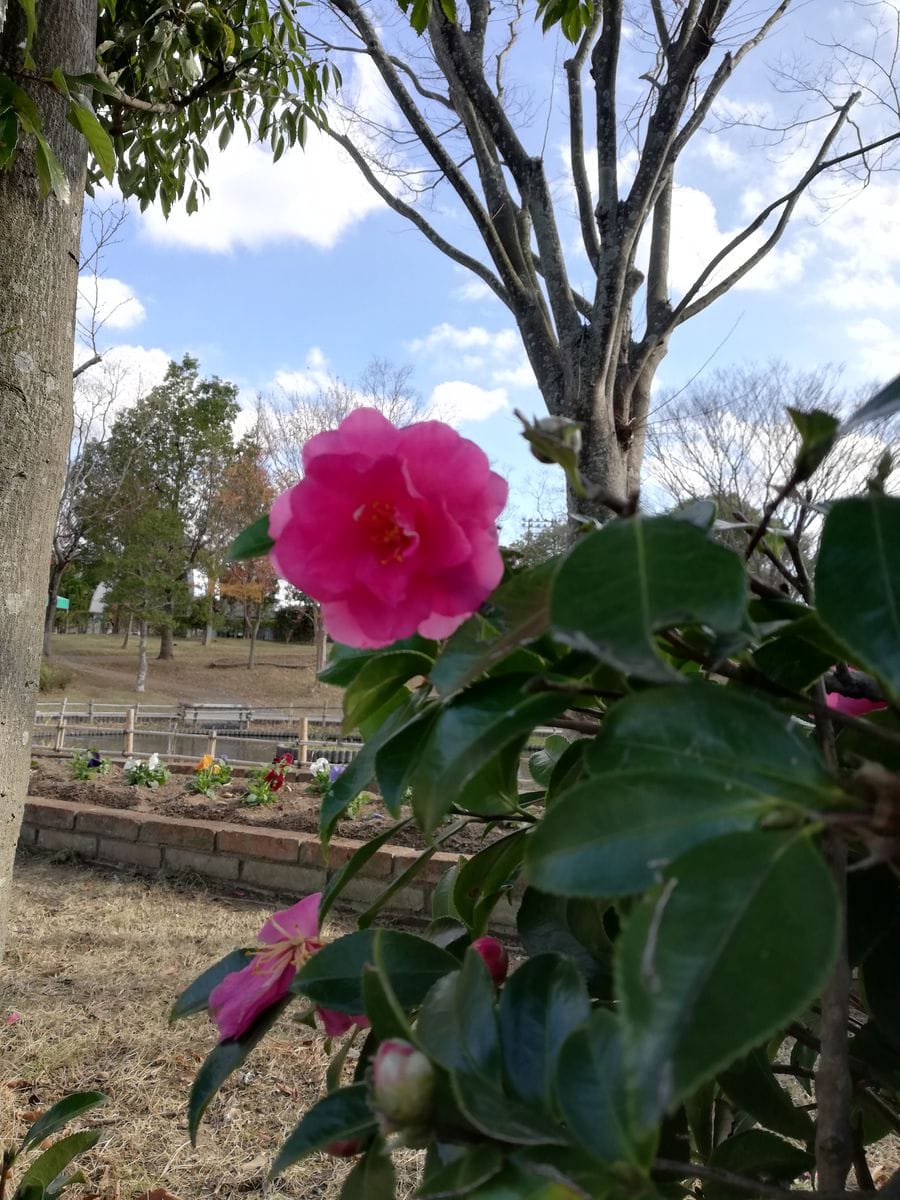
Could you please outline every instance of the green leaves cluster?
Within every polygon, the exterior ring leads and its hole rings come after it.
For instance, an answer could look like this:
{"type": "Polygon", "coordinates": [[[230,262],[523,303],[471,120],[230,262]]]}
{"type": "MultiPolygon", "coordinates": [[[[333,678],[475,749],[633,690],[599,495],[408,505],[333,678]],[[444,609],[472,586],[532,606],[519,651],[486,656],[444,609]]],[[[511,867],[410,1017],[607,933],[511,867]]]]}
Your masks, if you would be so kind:
{"type": "MultiPolygon", "coordinates": [[[[302,1118],[276,1159],[276,1172],[314,1151],[351,1138],[360,1157],[343,1195],[393,1196],[394,1183],[368,1062],[381,1040],[402,1037],[428,1057],[438,1075],[434,1113],[408,1140],[428,1150],[420,1197],[659,1196],[682,1194],[703,1166],[703,1194],[723,1200],[762,1183],[786,1187],[815,1166],[816,1120],[829,1098],[815,1091],[823,992],[842,953],[857,976],[845,1033],[854,1088],[846,1129],[861,1144],[900,1128],[900,886],[892,868],[899,797],[896,711],[851,716],[823,705],[823,682],[839,687],[842,662],[863,670],[869,690],[895,705],[900,687],[900,501],[875,486],[868,494],[835,503],[825,518],[810,587],[793,595],[762,594],[736,551],[717,543],[710,513],[623,517],[586,534],[557,560],[511,573],[483,608],[442,645],[416,637],[375,652],[338,648],[322,678],[344,689],[345,726],[361,730],[365,744],[322,803],[323,840],[359,792],[376,785],[396,823],[355,853],[327,885],[322,915],[381,845],[414,820],[428,847],[358,918],[359,930],[324,946],[298,971],[290,990],[315,1005],[366,1016],[371,1026],[351,1080],[342,1048],[333,1063],[328,1094],[302,1118]],[[485,830],[484,847],[449,870],[434,891],[431,923],[422,936],[371,928],[393,892],[414,880],[440,847],[466,826],[485,830]],[[524,960],[498,989],[471,943],[488,932],[496,905],[516,899],[524,960]],[[846,855],[852,869],[846,880],[834,864],[846,855]]],[[[834,422],[809,418],[791,478],[805,479],[838,436],[834,422]]],[[[223,1045],[212,1053],[231,1064],[244,1050],[223,1045]]]]}
{"type": "Polygon", "coordinates": [[[75,1159],[96,1145],[101,1135],[101,1130],[84,1130],[66,1134],[45,1145],[52,1138],[71,1122],[79,1118],[90,1109],[105,1102],[105,1096],[98,1092],[82,1092],[68,1095],[46,1110],[29,1128],[19,1146],[0,1143],[0,1180],[5,1194],[19,1159],[30,1157],[30,1161],[22,1168],[14,1191],[10,1192],[10,1200],[53,1200],[70,1187],[87,1182],[81,1170],[68,1170],[75,1159]]]}

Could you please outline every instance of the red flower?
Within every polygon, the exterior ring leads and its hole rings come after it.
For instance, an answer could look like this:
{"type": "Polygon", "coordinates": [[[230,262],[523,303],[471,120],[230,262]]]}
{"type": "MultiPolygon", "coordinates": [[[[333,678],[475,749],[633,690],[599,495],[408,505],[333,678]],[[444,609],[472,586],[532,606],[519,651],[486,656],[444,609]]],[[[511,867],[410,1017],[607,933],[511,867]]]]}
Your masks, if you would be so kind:
{"type": "Polygon", "coordinates": [[[284,773],[273,768],[268,771],[263,780],[269,785],[269,791],[276,792],[283,787],[285,780],[284,773]]]}

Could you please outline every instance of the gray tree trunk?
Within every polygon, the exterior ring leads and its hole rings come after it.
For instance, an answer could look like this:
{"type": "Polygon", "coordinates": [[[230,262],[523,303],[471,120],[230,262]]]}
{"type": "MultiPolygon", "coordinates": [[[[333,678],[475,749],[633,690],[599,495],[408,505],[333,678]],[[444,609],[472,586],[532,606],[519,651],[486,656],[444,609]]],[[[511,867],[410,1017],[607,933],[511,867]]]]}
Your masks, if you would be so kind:
{"type": "Polygon", "coordinates": [[[138,668],[135,687],[135,691],[139,693],[144,692],[148,665],[147,658],[147,622],[142,620],[139,627],[139,643],[138,668]]]}
{"type": "MultiPolygon", "coordinates": [[[[30,732],[38,686],[42,626],[45,612],[48,558],[64,476],[72,421],[71,397],[74,319],[87,149],[83,137],[67,124],[65,103],[48,88],[21,81],[41,111],[46,137],[62,165],[71,190],[69,203],[40,199],[35,166],[28,137],[13,168],[0,172],[0,374],[0,593],[0,955],[4,947],[13,859],[28,781],[30,732]]],[[[57,67],[77,75],[91,70],[95,40],[96,0],[45,0],[37,6],[38,28],[34,51],[39,77],[57,67]]],[[[24,37],[20,12],[14,4],[0,33],[0,70],[14,73],[21,66],[19,46],[24,37]]]]}
{"type": "Polygon", "coordinates": [[[132,631],[133,617],[131,613],[128,613],[123,640],[121,644],[121,649],[126,649],[128,645],[129,639],[132,631]]]}
{"type": "Polygon", "coordinates": [[[171,660],[174,656],[174,629],[172,625],[167,624],[162,627],[161,633],[160,648],[158,656],[158,660],[171,660]]]}

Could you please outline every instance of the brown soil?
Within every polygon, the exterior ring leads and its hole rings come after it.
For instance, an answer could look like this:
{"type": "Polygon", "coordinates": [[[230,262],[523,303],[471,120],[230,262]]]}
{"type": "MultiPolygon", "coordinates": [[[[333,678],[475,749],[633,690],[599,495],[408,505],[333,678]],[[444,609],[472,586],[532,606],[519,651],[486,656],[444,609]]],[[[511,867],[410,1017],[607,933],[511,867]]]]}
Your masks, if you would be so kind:
{"type": "MultiPolygon", "coordinates": [[[[36,758],[29,788],[30,795],[197,820],[240,824],[260,828],[282,829],[318,833],[320,795],[310,783],[295,779],[278,792],[276,803],[262,807],[248,806],[242,803],[245,785],[240,779],[218,790],[212,798],[189,791],[191,776],[173,775],[167,784],[156,789],[130,786],[123,781],[121,766],[113,765],[110,774],[87,781],[74,780],[69,759],[36,758]]],[[[379,798],[373,795],[353,819],[345,818],[337,825],[336,836],[366,841],[380,833],[391,820],[379,798]]],[[[442,843],[441,850],[472,854],[508,831],[504,826],[497,826],[487,833],[479,826],[465,829],[442,843]]],[[[399,831],[394,840],[396,844],[419,849],[426,848],[422,837],[414,827],[399,831]]]]}

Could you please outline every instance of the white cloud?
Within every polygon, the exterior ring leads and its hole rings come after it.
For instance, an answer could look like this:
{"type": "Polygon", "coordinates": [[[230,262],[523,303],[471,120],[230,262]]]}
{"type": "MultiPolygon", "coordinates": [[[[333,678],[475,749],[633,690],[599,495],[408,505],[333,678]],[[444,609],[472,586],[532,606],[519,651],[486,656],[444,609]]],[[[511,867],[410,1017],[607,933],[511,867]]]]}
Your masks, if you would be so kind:
{"type": "Polygon", "coordinates": [[[479,302],[495,298],[492,289],[481,279],[476,276],[471,276],[452,291],[453,298],[465,302],[479,302]]]}
{"type": "Polygon", "coordinates": [[[307,354],[304,368],[297,370],[279,370],[272,381],[275,388],[288,393],[303,395],[310,395],[328,388],[332,375],[327,358],[319,347],[312,347],[307,354]]]}
{"type": "MultiPolygon", "coordinates": [[[[74,402],[76,412],[88,421],[92,436],[99,437],[110,425],[118,413],[128,408],[163,380],[170,361],[170,355],[160,348],[150,348],[139,345],[121,344],[103,353],[101,361],[88,369],[75,379],[74,402]]],[[[93,356],[93,349],[82,342],[76,342],[75,365],[79,365],[93,356]]]]}
{"type": "Polygon", "coordinates": [[[492,330],[476,325],[461,328],[445,322],[435,326],[424,336],[407,343],[409,352],[439,371],[443,369],[470,374],[477,378],[479,389],[486,383],[497,387],[532,388],[536,386],[534,375],[528,362],[518,333],[514,329],[492,330]]]}
{"type": "Polygon", "coordinates": [[[869,317],[848,325],[847,333],[851,340],[857,343],[858,348],[855,360],[861,373],[879,381],[886,381],[900,375],[900,333],[895,326],[893,330],[881,319],[869,317]]]}
{"type": "Polygon", "coordinates": [[[144,320],[146,313],[143,305],[129,284],[115,277],[84,274],[79,277],[78,286],[77,317],[79,328],[83,329],[93,324],[97,329],[119,330],[132,328],[144,320]]]}
{"type": "Polygon", "coordinates": [[[432,410],[440,413],[442,419],[453,425],[459,425],[466,422],[476,422],[485,420],[497,412],[509,407],[508,397],[505,388],[486,389],[470,382],[454,380],[440,383],[433,389],[429,403],[432,410]]]}

